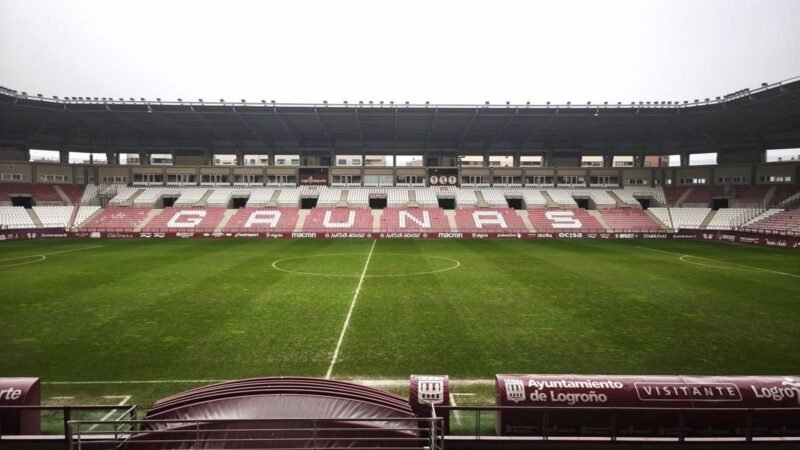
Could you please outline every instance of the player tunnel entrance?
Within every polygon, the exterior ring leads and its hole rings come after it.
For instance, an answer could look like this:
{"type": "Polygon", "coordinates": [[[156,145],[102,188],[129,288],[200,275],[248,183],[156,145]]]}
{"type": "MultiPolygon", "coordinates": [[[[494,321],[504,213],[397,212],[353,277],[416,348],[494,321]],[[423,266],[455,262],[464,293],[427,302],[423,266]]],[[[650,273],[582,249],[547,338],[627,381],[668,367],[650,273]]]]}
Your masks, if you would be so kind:
{"type": "Polygon", "coordinates": [[[12,206],[18,207],[22,207],[30,209],[34,206],[34,202],[32,197],[28,196],[12,196],[11,199],[12,206]]]}

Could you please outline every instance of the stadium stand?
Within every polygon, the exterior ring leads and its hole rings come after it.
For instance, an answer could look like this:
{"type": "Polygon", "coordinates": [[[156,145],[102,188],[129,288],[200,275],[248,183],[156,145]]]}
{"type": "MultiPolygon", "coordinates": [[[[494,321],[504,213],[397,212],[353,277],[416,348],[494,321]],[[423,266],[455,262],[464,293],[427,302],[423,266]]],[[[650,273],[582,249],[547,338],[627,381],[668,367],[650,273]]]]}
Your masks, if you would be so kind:
{"type": "Polygon", "coordinates": [[[670,208],[669,212],[672,222],[672,228],[677,229],[698,229],[705,219],[708,214],[712,211],[710,208],[670,208]]]}
{"type": "Polygon", "coordinates": [[[302,230],[306,232],[372,232],[373,219],[370,210],[365,208],[322,208],[313,208],[303,224],[302,230]]]}
{"type": "Polygon", "coordinates": [[[16,195],[31,196],[35,202],[63,202],[62,198],[54,189],[52,185],[48,184],[13,183],[0,183],[0,200],[6,201],[10,201],[10,197],[16,195]]]}
{"type": "Polygon", "coordinates": [[[662,187],[665,195],[665,205],[669,206],[673,206],[678,204],[678,202],[684,194],[688,188],[684,187],[669,186],[667,187],[662,187]]]}
{"type": "Polygon", "coordinates": [[[229,220],[222,231],[227,232],[293,232],[297,222],[299,209],[295,208],[259,208],[245,207],[238,210],[229,220]]]}
{"type": "Polygon", "coordinates": [[[72,206],[34,206],[33,209],[42,224],[43,227],[48,228],[66,228],[68,225],[72,215],[74,207],[72,206]]]}
{"type": "Polygon", "coordinates": [[[463,232],[527,232],[529,231],[520,217],[515,210],[508,208],[460,208],[456,210],[455,217],[458,231],[463,232]]]}
{"type": "Polygon", "coordinates": [[[668,207],[655,207],[647,210],[654,215],[666,228],[670,229],[674,229],[674,227],[670,216],[668,207]]]}
{"type": "Polygon", "coordinates": [[[220,208],[211,207],[207,208],[166,208],[159,214],[148,222],[141,231],[150,232],[179,231],[193,231],[208,232],[213,231],[222,219],[225,212],[225,208],[220,208]]]}
{"type": "Polygon", "coordinates": [[[491,207],[507,207],[508,203],[505,196],[504,189],[500,188],[484,188],[480,190],[485,202],[491,207]]]}
{"type": "Polygon", "coordinates": [[[21,207],[3,206],[5,207],[0,207],[0,224],[9,229],[30,228],[34,228],[35,224],[28,213],[25,208],[21,207]]]}
{"type": "Polygon", "coordinates": [[[406,232],[446,232],[450,231],[448,219],[445,215],[443,210],[439,208],[401,208],[387,207],[383,212],[381,219],[381,232],[397,233],[406,232]]]}
{"type": "Polygon", "coordinates": [[[719,209],[706,227],[706,229],[717,230],[728,230],[738,228],[753,218],[759,215],[763,210],[752,208],[725,208],[723,209],[719,209]]]}
{"type": "Polygon", "coordinates": [[[91,184],[87,184],[85,188],[78,202],[78,203],[83,204],[90,204],[96,199],[99,192],[98,186],[91,184]]]}
{"type": "Polygon", "coordinates": [[[698,205],[708,205],[713,198],[725,196],[725,186],[692,186],[690,191],[683,201],[683,204],[698,205]]]}
{"type": "Polygon", "coordinates": [[[602,217],[612,230],[617,231],[629,231],[633,230],[640,231],[663,231],[664,227],[660,224],[654,221],[645,211],[635,208],[609,208],[601,211],[602,217]]]}
{"type": "Polygon", "coordinates": [[[348,188],[347,202],[349,206],[363,207],[367,207],[369,204],[370,195],[375,194],[386,194],[386,188],[348,188]]]}
{"type": "Polygon", "coordinates": [[[83,185],[69,184],[60,184],[56,186],[58,186],[70,200],[74,204],[79,203],[82,197],[85,188],[83,185]]]}
{"type": "Polygon", "coordinates": [[[749,224],[744,228],[747,230],[771,233],[800,234],[800,209],[792,209],[794,210],[783,211],[772,214],[767,217],[749,224]]]}
{"type": "Polygon", "coordinates": [[[639,186],[635,185],[624,186],[624,189],[612,189],[608,191],[615,194],[624,204],[632,206],[639,206],[639,202],[636,198],[649,199],[653,200],[659,205],[666,205],[667,202],[665,197],[664,190],[660,187],[639,186]]]}
{"type": "Polygon", "coordinates": [[[387,189],[387,206],[407,206],[409,202],[409,189],[401,187],[393,187],[387,189]]]}
{"type": "Polygon", "coordinates": [[[175,206],[192,206],[199,202],[206,194],[210,189],[206,187],[183,187],[178,189],[180,193],[178,198],[175,202],[175,206]]]}
{"type": "Polygon", "coordinates": [[[146,218],[150,210],[149,208],[124,207],[116,208],[106,208],[98,215],[81,228],[81,230],[88,231],[104,231],[108,230],[127,231],[131,231],[146,218]]]}
{"type": "Polygon", "coordinates": [[[753,186],[743,185],[739,185],[732,187],[734,193],[733,197],[738,201],[736,206],[740,207],[744,205],[750,205],[759,206],[763,205],[767,194],[771,187],[767,185],[757,185],[753,186]]]}
{"type": "Polygon", "coordinates": [[[537,232],[601,232],[605,231],[604,227],[592,216],[585,210],[577,208],[538,208],[528,210],[529,219],[537,232]]]}
{"type": "Polygon", "coordinates": [[[781,204],[785,204],[790,201],[800,198],[800,187],[793,185],[776,185],[770,204],[775,205],[781,204]]]}
{"type": "Polygon", "coordinates": [[[547,201],[539,189],[522,189],[521,191],[524,204],[525,204],[526,208],[539,207],[547,207],[547,201]]]}
{"type": "Polygon", "coordinates": [[[454,190],[456,205],[459,208],[468,208],[477,206],[478,201],[474,190],[470,189],[457,189],[454,190]]]}
{"type": "MultiPolygon", "coordinates": [[[[413,191],[415,196],[415,200],[418,205],[422,207],[434,206],[438,206],[438,200],[436,191],[430,188],[415,188],[410,191],[413,191]]],[[[446,195],[447,192],[453,192],[450,190],[442,190],[443,195],[446,195]]]]}
{"type": "Polygon", "coordinates": [[[553,201],[556,205],[573,207],[578,206],[573,197],[571,189],[562,189],[552,188],[545,191],[553,201]]]}
{"type": "Polygon", "coordinates": [[[300,190],[293,188],[282,188],[278,197],[278,205],[286,207],[298,207],[300,200],[300,190]]]}
{"type": "Polygon", "coordinates": [[[316,203],[320,206],[333,206],[337,205],[340,201],[342,192],[342,189],[338,188],[334,188],[322,187],[319,194],[318,203],[316,203]]]}
{"type": "Polygon", "coordinates": [[[267,206],[271,200],[275,192],[275,188],[250,188],[250,195],[246,204],[248,207],[267,206]]]}
{"type": "Polygon", "coordinates": [[[91,216],[101,210],[100,206],[90,205],[80,205],[78,209],[76,216],[75,215],[74,227],[79,227],[83,225],[91,216]]]}
{"type": "Polygon", "coordinates": [[[137,187],[119,186],[116,189],[116,193],[109,202],[112,205],[118,205],[129,204],[132,198],[142,189],[137,187]]]}

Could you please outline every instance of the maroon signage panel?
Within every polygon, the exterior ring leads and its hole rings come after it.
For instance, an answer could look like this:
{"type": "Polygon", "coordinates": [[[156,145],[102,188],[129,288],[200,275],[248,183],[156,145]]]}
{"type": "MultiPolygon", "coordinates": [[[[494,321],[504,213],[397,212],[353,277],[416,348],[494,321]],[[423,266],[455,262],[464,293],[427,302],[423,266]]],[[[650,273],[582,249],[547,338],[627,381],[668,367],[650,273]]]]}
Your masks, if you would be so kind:
{"type": "Polygon", "coordinates": [[[0,428],[2,434],[19,435],[37,435],[41,433],[41,426],[40,411],[34,410],[4,409],[3,406],[41,406],[41,398],[40,382],[38,378],[0,378],[0,428]]]}
{"type": "Polygon", "coordinates": [[[68,235],[63,228],[33,228],[29,229],[16,229],[8,230],[4,229],[0,230],[0,241],[22,240],[46,238],[63,238],[68,236],[68,235]]]}
{"type": "MultiPolygon", "coordinates": [[[[438,406],[450,406],[450,401],[449,378],[447,375],[411,375],[410,379],[409,396],[409,404],[416,415],[422,418],[427,417],[431,417],[431,404],[435,410],[438,406]]],[[[445,432],[449,432],[449,413],[445,413],[441,410],[437,410],[436,416],[444,419],[445,432]]]]}
{"type": "Polygon", "coordinates": [[[683,419],[686,436],[705,437],[727,437],[744,436],[749,419],[755,436],[800,436],[800,377],[700,377],[676,376],[520,375],[496,375],[496,401],[499,406],[554,407],[545,418],[543,410],[507,410],[498,412],[496,426],[497,435],[562,435],[569,436],[592,435],[608,435],[614,431],[612,423],[616,422],[616,433],[620,436],[661,437],[678,436],[681,428],[679,408],[694,408],[683,419]],[[616,411],[613,420],[608,408],[642,408],[635,411],[616,411]],[[774,410],[753,412],[749,418],[746,409],[774,408],[774,410]]]}
{"type": "Polygon", "coordinates": [[[299,185],[328,185],[328,168],[317,168],[313,169],[309,168],[300,168],[299,171],[299,185]]]}
{"type": "Polygon", "coordinates": [[[444,168],[442,169],[428,169],[428,186],[458,186],[458,169],[454,168],[444,168]]]}

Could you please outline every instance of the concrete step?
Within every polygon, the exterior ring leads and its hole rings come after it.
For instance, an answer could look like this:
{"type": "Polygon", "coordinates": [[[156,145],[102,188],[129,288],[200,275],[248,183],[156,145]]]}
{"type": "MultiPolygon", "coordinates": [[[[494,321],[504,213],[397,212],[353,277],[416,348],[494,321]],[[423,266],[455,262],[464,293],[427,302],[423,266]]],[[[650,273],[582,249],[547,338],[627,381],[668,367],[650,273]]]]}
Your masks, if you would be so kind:
{"type": "Polygon", "coordinates": [[[406,206],[413,207],[417,207],[416,191],[412,189],[408,189],[408,205],[406,206]]]}
{"type": "Polygon", "coordinates": [[[521,218],[526,227],[529,231],[530,232],[535,233],[536,231],[535,227],[534,227],[530,221],[530,219],[527,210],[516,210],[517,215],[521,218]]]}
{"type": "Polygon", "coordinates": [[[707,226],[713,219],[717,212],[716,210],[711,210],[706,216],[699,226],[700,229],[706,229],[707,226]]]}
{"type": "Polygon", "coordinates": [[[455,210],[444,210],[444,213],[447,218],[451,232],[456,232],[458,231],[455,216],[455,210]]]}
{"type": "Polygon", "coordinates": [[[214,232],[217,233],[221,232],[227,224],[232,217],[236,214],[238,210],[234,209],[229,209],[224,212],[222,219],[219,224],[215,227],[214,232]]]}
{"type": "Polygon", "coordinates": [[[549,207],[555,207],[559,206],[546,191],[542,190],[541,191],[542,195],[546,201],[546,206],[549,207]]]}
{"type": "Polygon", "coordinates": [[[481,191],[477,190],[474,191],[477,201],[476,206],[479,207],[484,208],[489,207],[489,204],[486,202],[484,197],[481,191]]]}
{"type": "Polygon", "coordinates": [[[662,225],[665,229],[670,230],[670,224],[664,224],[658,217],[648,210],[644,210],[645,213],[657,224],[658,224],[662,225]]]}
{"type": "Polygon", "coordinates": [[[673,206],[680,206],[690,194],[692,192],[693,188],[689,187],[689,188],[685,190],[683,194],[680,196],[675,205],[670,205],[673,206]]]}
{"type": "Polygon", "coordinates": [[[374,233],[379,233],[381,228],[381,222],[384,211],[381,209],[376,209],[371,211],[372,217],[373,218],[372,231],[374,233]]]}
{"type": "Polygon", "coordinates": [[[762,207],[767,208],[771,205],[772,199],[774,196],[777,186],[773,185],[771,185],[762,201],[762,207]]]}
{"type": "Polygon", "coordinates": [[[306,209],[302,209],[298,211],[298,218],[294,231],[299,233],[302,229],[305,221],[309,214],[310,214],[311,210],[306,209]]]}
{"type": "Polygon", "coordinates": [[[163,209],[151,209],[143,220],[138,224],[134,227],[133,232],[140,232],[149,222],[163,211],[163,209]]]}
{"type": "MultiPolygon", "coordinates": [[[[86,224],[91,223],[92,220],[103,212],[102,208],[98,209],[94,213],[89,216],[81,223],[74,223],[73,226],[76,229],[78,229],[86,224]]],[[[90,205],[93,206],[98,206],[96,205],[90,205]]],[[[76,210],[78,209],[77,207],[76,210]]]]}
{"type": "Polygon", "coordinates": [[[613,230],[608,224],[602,216],[602,215],[599,211],[595,210],[587,210],[587,212],[595,218],[607,232],[613,232],[613,230]]]}
{"type": "Polygon", "coordinates": [[[618,207],[627,207],[632,206],[627,204],[623,201],[612,191],[606,191],[610,197],[611,197],[615,200],[617,208],[618,207]]]}
{"type": "Polygon", "coordinates": [[[276,189],[273,193],[273,194],[265,206],[276,207],[279,205],[278,201],[281,191],[280,189],[276,189]]]}
{"type": "Polygon", "coordinates": [[[30,209],[26,208],[25,210],[37,228],[43,228],[43,224],[39,218],[36,214],[33,209],[30,209]]]}
{"type": "Polygon", "coordinates": [[[196,202],[195,202],[193,206],[198,207],[203,207],[207,206],[207,200],[210,195],[212,195],[213,191],[214,190],[210,189],[209,190],[205,192],[203,196],[196,202]]]}
{"type": "Polygon", "coordinates": [[[57,192],[64,202],[65,207],[66,206],[71,206],[74,204],[59,185],[52,185],[53,189],[57,192]]]}

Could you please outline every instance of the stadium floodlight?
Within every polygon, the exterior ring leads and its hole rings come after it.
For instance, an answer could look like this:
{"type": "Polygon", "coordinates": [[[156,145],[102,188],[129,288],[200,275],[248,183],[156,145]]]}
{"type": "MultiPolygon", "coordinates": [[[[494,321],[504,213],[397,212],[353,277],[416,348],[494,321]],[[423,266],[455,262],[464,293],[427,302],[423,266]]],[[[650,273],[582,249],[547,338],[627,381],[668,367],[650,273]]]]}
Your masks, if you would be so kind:
{"type": "Polygon", "coordinates": [[[608,105],[608,101],[604,101],[603,105],[604,103],[604,105],[608,105]]]}
{"type": "Polygon", "coordinates": [[[390,106],[391,105],[394,105],[394,101],[389,101],[390,106]]]}
{"type": "Polygon", "coordinates": [[[620,101],[618,101],[617,104],[619,106],[621,106],[622,102],[620,101]]]}
{"type": "Polygon", "coordinates": [[[261,102],[263,104],[267,103],[265,102],[267,101],[262,99],[261,102]]]}
{"type": "Polygon", "coordinates": [[[270,101],[272,104],[275,104],[276,102],[274,99],[270,101]]]}
{"type": "Polygon", "coordinates": [[[199,103],[203,103],[203,99],[201,98],[199,98],[198,101],[199,103]]]}
{"type": "Polygon", "coordinates": [[[364,102],[361,100],[358,101],[359,105],[363,105],[364,102]]]}
{"type": "Polygon", "coordinates": [[[485,105],[489,105],[491,103],[489,101],[485,101],[485,105]]]}
{"type": "Polygon", "coordinates": [[[762,82],[761,85],[763,87],[767,87],[768,85],[768,83],[766,82],[762,82]]]}
{"type": "Polygon", "coordinates": [[[140,101],[145,102],[146,101],[145,98],[140,98],[140,101]]]}
{"type": "Polygon", "coordinates": [[[348,105],[348,101],[346,99],[345,101],[344,99],[343,104],[348,105]]]}
{"type": "Polygon", "coordinates": [[[220,98],[219,101],[220,103],[224,103],[225,102],[224,99],[220,98]]]}
{"type": "Polygon", "coordinates": [[[246,103],[246,99],[241,99],[241,103],[246,103]]]}
{"type": "Polygon", "coordinates": [[[694,103],[699,103],[699,99],[694,99],[694,103]]]}
{"type": "Polygon", "coordinates": [[[408,105],[409,105],[410,102],[409,101],[405,101],[405,104],[408,105]]]}
{"type": "Polygon", "coordinates": [[[326,105],[328,104],[328,101],[327,100],[323,100],[323,104],[326,105]]]}
{"type": "Polygon", "coordinates": [[[510,101],[506,101],[506,105],[510,105],[510,101]]]}
{"type": "Polygon", "coordinates": [[[157,98],[156,101],[161,102],[161,98],[157,98]]]}
{"type": "Polygon", "coordinates": [[[711,100],[709,98],[705,98],[705,102],[709,102],[711,100]]]}
{"type": "Polygon", "coordinates": [[[587,105],[591,105],[591,101],[587,101],[587,105]]]}
{"type": "Polygon", "coordinates": [[[183,102],[182,98],[178,98],[177,101],[181,103],[183,102]]]}
{"type": "Polygon", "coordinates": [[[428,102],[427,100],[425,103],[426,106],[430,104],[429,100],[428,102]]]}
{"type": "Polygon", "coordinates": [[[42,98],[43,96],[40,92],[39,94],[38,92],[37,97],[42,98]]]}
{"type": "Polygon", "coordinates": [[[567,105],[571,105],[571,101],[567,101],[566,105],[567,103],[567,105]]]}
{"type": "Polygon", "coordinates": [[[527,100],[526,105],[530,105],[531,103],[532,102],[528,101],[527,100]]]}
{"type": "Polygon", "coordinates": [[[547,105],[549,106],[551,103],[550,101],[547,101],[546,104],[547,105]]]}
{"type": "Polygon", "coordinates": [[[60,98],[57,96],[53,96],[54,99],[58,100],[60,98]]]}

